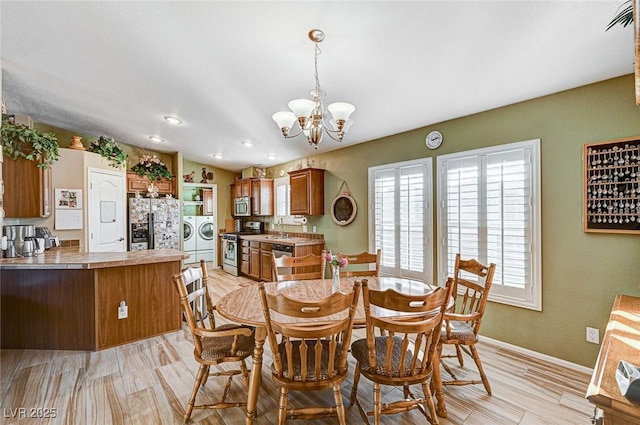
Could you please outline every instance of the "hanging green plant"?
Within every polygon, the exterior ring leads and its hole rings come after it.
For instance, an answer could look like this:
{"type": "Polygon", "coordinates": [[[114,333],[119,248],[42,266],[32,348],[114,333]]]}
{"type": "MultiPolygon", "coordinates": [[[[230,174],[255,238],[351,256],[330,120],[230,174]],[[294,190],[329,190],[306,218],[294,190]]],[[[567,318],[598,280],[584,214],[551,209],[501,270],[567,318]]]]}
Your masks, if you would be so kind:
{"type": "Polygon", "coordinates": [[[155,155],[150,155],[144,154],[140,156],[139,162],[130,169],[140,176],[146,176],[150,181],[159,180],[163,178],[172,179],[172,174],[164,163],[155,155]]]}
{"type": "Polygon", "coordinates": [[[632,0],[627,0],[619,7],[619,12],[612,20],[608,25],[606,30],[608,30],[615,26],[615,25],[620,24],[625,27],[633,23],[633,7],[632,0]]]}
{"type": "Polygon", "coordinates": [[[125,167],[128,156],[126,152],[122,148],[113,138],[106,136],[101,136],[92,141],[88,148],[90,152],[98,153],[103,157],[107,159],[112,167],[117,168],[125,167]]]}
{"type": "Polygon", "coordinates": [[[24,125],[16,124],[12,115],[2,114],[2,126],[1,133],[3,148],[3,154],[15,160],[21,157],[31,161],[35,161],[39,162],[38,167],[45,169],[50,167],[59,157],[58,144],[57,137],[52,133],[43,133],[36,129],[31,129],[24,125]]]}

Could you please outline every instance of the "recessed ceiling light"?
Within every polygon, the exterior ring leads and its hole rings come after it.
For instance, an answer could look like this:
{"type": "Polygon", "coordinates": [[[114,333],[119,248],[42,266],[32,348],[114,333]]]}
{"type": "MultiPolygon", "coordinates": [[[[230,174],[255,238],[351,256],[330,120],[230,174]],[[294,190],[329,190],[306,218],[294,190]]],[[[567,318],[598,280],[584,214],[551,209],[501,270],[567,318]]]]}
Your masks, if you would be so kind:
{"type": "Polygon", "coordinates": [[[214,154],[213,153],[213,157],[216,159],[220,160],[224,158],[222,154],[218,153],[214,154]]]}
{"type": "Polygon", "coordinates": [[[155,136],[149,136],[149,139],[154,142],[158,143],[163,142],[163,139],[161,137],[157,136],[153,135],[155,136]]]}
{"type": "Polygon", "coordinates": [[[242,142],[242,145],[246,147],[252,147],[253,145],[254,144],[250,141],[246,141],[242,142]]]}
{"type": "Polygon", "coordinates": [[[175,125],[179,125],[183,123],[184,122],[180,119],[174,116],[165,116],[164,119],[168,122],[175,125]]]}
{"type": "Polygon", "coordinates": [[[267,153],[266,158],[270,160],[274,160],[278,157],[274,154],[268,154],[267,153]]]}

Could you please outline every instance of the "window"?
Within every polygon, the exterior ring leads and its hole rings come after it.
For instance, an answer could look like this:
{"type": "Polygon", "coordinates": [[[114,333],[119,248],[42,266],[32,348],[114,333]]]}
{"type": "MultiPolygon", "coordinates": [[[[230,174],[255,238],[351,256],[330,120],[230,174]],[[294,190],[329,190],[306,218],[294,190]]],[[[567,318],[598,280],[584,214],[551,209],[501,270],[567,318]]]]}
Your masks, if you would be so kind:
{"type": "Polygon", "coordinates": [[[370,252],[381,248],[381,273],[424,280],[430,283],[433,277],[432,256],[432,214],[431,201],[432,173],[431,158],[369,168],[369,198],[374,204],[369,213],[369,233],[372,238],[370,242],[370,252]]]}
{"type": "Polygon", "coordinates": [[[280,178],[274,179],[275,203],[275,221],[278,222],[281,218],[286,223],[290,217],[290,191],[289,176],[280,178]]]}
{"type": "Polygon", "coordinates": [[[489,300],[541,311],[541,277],[539,169],[539,139],[440,156],[437,161],[438,173],[438,204],[441,208],[438,215],[438,237],[440,241],[438,266],[440,282],[453,274],[455,255],[459,252],[463,258],[475,258],[483,264],[495,263],[497,267],[489,300]]]}

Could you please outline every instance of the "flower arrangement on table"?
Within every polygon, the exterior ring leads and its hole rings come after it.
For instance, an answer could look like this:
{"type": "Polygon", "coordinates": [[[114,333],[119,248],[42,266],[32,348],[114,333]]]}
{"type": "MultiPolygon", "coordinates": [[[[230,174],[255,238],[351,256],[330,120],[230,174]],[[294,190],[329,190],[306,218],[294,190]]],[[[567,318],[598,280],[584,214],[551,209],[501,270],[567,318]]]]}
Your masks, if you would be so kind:
{"type": "Polygon", "coordinates": [[[137,164],[135,164],[130,170],[141,176],[146,176],[151,182],[165,178],[170,179],[172,178],[172,174],[164,163],[155,155],[142,154],[137,164]]]}
{"type": "Polygon", "coordinates": [[[348,259],[345,257],[339,257],[335,255],[333,255],[331,251],[327,251],[325,254],[325,259],[327,263],[331,265],[333,271],[337,272],[340,267],[346,267],[348,264],[348,259]]]}
{"type": "Polygon", "coordinates": [[[340,257],[333,255],[331,251],[327,251],[325,254],[325,259],[327,263],[331,265],[332,273],[332,290],[335,292],[340,290],[340,278],[339,267],[346,267],[348,264],[348,259],[345,257],[340,257]]]}
{"type": "Polygon", "coordinates": [[[101,136],[91,142],[87,150],[90,152],[98,153],[109,161],[109,165],[115,168],[120,168],[125,166],[129,156],[113,138],[106,136],[101,136]]]}

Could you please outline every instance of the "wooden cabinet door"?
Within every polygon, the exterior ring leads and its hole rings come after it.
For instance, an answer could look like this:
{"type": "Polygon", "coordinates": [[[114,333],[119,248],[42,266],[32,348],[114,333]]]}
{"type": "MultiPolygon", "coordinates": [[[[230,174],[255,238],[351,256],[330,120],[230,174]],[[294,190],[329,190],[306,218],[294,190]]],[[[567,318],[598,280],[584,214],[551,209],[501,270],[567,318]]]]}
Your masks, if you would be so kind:
{"type": "Polygon", "coordinates": [[[210,216],[214,214],[213,195],[213,189],[201,189],[201,198],[203,203],[202,206],[202,214],[206,216],[210,216]]]}
{"type": "MultiPolygon", "coordinates": [[[[127,172],[127,192],[130,193],[140,192],[143,196],[146,193],[150,183],[149,179],[145,176],[140,176],[134,172],[127,172]]],[[[174,189],[173,178],[171,179],[163,179],[159,181],[156,181],[153,183],[157,186],[159,194],[170,194],[174,195],[174,189]]]]}
{"type": "Polygon", "coordinates": [[[15,160],[5,155],[3,163],[2,170],[4,186],[4,192],[3,197],[5,214],[6,218],[24,218],[49,217],[51,213],[50,203],[51,197],[51,168],[43,169],[38,167],[38,162],[32,161],[22,158],[15,160]]]}
{"type": "Polygon", "coordinates": [[[274,211],[273,204],[273,179],[252,179],[251,184],[252,210],[252,215],[257,216],[272,216],[274,211]]]}
{"type": "Polygon", "coordinates": [[[249,272],[249,276],[250,276],[256,279],[260,279],[260,272],[261,260],[260,249],[251,247],[250,249],[249,272]]]}
{"type": "Polygon", "coordinates": [[[269,282],[273,280],[272,273],[272,255],[271,244],[261,243],[261,269],[260,280],[264,281],[269,282]]]}
{"type": "Polygon", "coordinates": [[[324,214],[324,170],[309,168],[290,172],[290,214],[295,215],[320,215],[324,214]]]}

